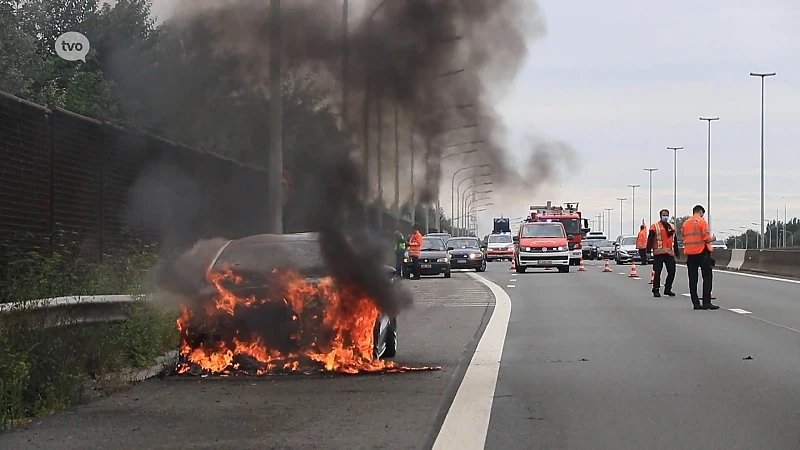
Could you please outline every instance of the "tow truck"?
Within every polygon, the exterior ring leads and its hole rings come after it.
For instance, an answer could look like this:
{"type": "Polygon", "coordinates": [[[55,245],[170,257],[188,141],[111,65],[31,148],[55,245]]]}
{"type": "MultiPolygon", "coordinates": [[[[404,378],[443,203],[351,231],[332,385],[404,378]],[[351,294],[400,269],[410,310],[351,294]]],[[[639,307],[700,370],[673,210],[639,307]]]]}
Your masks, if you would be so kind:
{"type": "Polygon", "coordinates": [[[582,242],[584,235],[590,231],[588,223],[588,219],[583,219],[581,213],[578,209],[580,203],[576,202],[564,203],[564,206],[553,206],[552,201],[547,201],[547,205],[530,207],[530,217],[525,221],[538,222],[561,222],[567,234],[570,256],[569,261],[570,265],[579,265],[582,258],[582,242]]]}

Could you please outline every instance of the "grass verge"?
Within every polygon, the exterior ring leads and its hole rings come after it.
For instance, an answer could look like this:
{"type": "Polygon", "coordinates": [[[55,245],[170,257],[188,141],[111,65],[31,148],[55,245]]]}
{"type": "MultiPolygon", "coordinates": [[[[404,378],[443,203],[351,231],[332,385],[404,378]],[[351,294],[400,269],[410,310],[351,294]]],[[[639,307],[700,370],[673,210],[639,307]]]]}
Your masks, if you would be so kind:
{"type": "MultiPolygon", "coordinates": [[[[179,336],[176,327],[177,312],[163,310],[151,304],[143,293],[147,291],[146,274],[157,258],[154,249],[134,241],[126,248],[105,256],[103,264],[94,264],[81,259],[75,249],[68,245],[57,248],[51,253],[30,248],[31,236],[17,236],[15,240],[4,242],[0,265],[0,302],[24,302],[11,313],[0,315],[0,429],[6,429],[35,417],[62,409],[85,400],[82,385],[92,379],[101,385],[123,369],[150,366],[155,358],[177,347],[179,336]],[[133,294],[139,299],[125,307],[126,320],[114,323],[76,324],[67,315],[59,326],[43,329],[41,315],[33,314],[25,307],[28,300],[65,296],[95,294],[133,294]]],[[[72,245],[77,241],[60,239],[72,245]]]]}

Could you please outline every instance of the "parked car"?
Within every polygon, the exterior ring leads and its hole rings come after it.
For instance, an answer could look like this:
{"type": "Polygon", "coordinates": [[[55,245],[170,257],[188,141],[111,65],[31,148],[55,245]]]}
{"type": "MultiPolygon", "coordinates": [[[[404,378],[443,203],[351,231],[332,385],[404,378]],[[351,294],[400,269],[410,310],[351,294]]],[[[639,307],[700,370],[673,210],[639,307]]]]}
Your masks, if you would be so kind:
{"type": "Polygon", "coordinates": [[[714,250],[727,250],[727,246],[725,242],[725,241],[718,239],[714,241],[713,241],[711,245],[714,250]]]}
{"type": "Polygon", "coordinates": [[[612,241],[606,240],[602,240],[594,242],[595,259],[615,259],[616,253],[616,247],[612,241]]]}
{"type": "MultiPolygon", "coordinates": [[[[451,270],[450,257],[444,240],[439,236],[425,235],[423,239],[421,247],[419,262],[420,274],[428,276],[444,274],[445,278],[451,278],[451,270]]],[[[404,276],[409,279],[413,272],[412,261],[409,256],[404,259],[404,276]]]]}
{"type": "Polygon", "coordinates": [[[637,236],[632,236],[629,235],[625,236],[621,236],[618,243],[616,245],[615,258],[615,262],[619,265],[632,262],[632,261],[641,262],[641,260],[636,244],[637,236]]]}
{"type": "Polygon", "coordinates": [[[478,272],[482,272],[486,270],[486,260],[482,251],[480,241],[474,237],[452,237],[446,243],[449,256],[451,269],[473,269],[478,272]]]}
{"type": "Polygon", "coordinates": [[[585,260],[593,260],[598,258],[597,251],[597,245],[606,241],[606,237],[592,237],[583,239],[582,258],[585,260]]]}

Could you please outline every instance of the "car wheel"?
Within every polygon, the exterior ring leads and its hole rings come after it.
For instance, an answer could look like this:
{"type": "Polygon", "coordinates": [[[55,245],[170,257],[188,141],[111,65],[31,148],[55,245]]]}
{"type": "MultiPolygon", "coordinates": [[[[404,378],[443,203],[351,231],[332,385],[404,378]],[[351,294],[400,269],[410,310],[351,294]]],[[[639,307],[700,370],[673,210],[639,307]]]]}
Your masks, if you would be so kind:
{"type": "Polygon", "coordinates": [[[386,335],[385,342],[385,349],[383,354],[381,358],[383,359],[395,357],[397,352],[397,344],[398,340],[397,327],[397,319],[393,318],[390,323],[389,328],[386,335]]]}
{"type": "Polygon", "coordinates": [[[526,269],[526,267],[517,265],[516,270],[517,273],[525,273],[526,269]]]}
{"type": "Polygon", "coordinates": [[[484,272],[486,269],[486,260],[482,261],[481,266],[478,268],[476,268],[476,272],[484,272]]]}

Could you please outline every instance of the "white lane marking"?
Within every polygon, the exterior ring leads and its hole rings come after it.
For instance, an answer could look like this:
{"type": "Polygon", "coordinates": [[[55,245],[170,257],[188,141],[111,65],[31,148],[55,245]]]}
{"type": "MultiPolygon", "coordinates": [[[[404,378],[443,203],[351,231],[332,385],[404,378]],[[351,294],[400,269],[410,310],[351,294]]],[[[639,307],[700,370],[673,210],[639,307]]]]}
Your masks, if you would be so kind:
{"type": "Polygon", "coordinates": [[[509,284],[508,286],[507,284],[507,288],[513,288],[516,286],[514,285],[509,284]]]}
{"type": "Polygon", "coordinates": [[[619,275],[627,275],[627,274],[623,272],[619,272],[619,275]]]}
{"type": "MultiPolygon", "coordinates": [[[[788,283],[795,284],[800,284],[800,280],[787,279],[763,275],[739,272],[735,271],[727,270],[714,270],[714,274],[720,273],[733,275],[747,277],[762,279],[771,281],[775,281],[788,283]]],[[[684,268],[687,266],[684,264],[678,264],[676,265],[684,268]]]]}
{"type": "Polygon", "coordinates": [[[636,280],[641,280],[641,278],[639,277],[631,277],[636,280]]]}
{"type": "Polygon", "coordinates": [[[752,314],[752,313],[746,310],[735,308],[730,308],[729,311],[730,311],[741,314],[752,314]]]}
{"type": "Polygon", "coordinates": [[[691,294],[687,293],[682,293],[684,294],[680,294],[686,297],[691,297],[691,294]]]}
{"type": "Polygon", "coordinates": [[[800,333],[800,330],[783,325],[763,319],[760,318],[755,316],[749,315],[746,316],[746,317],[761,321],[765,323],[780,327],[785,329],[799,333],[800,333]]]}
{"type": "Polygon", "coordinates": [[[483,449],[485,446],[496,385],[512,306],[510,296],[499,286],[478,274],[468,274],[490,288],[496,299],[494,310],[481,338],[433,446],[433,450],[448,449],[483,449]]]}

